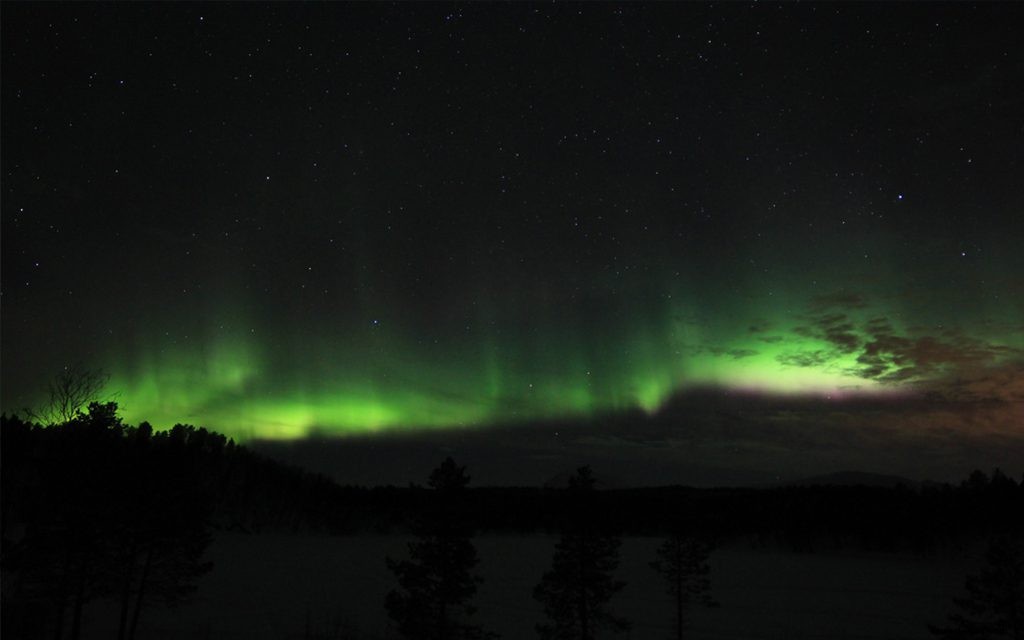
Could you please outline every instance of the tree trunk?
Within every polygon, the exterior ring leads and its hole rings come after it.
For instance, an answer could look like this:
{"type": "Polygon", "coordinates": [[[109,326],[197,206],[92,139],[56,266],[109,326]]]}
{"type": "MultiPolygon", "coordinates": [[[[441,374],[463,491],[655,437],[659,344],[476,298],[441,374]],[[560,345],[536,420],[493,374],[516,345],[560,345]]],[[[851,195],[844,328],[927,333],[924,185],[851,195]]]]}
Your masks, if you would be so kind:
{"type": "Polygon", "coordinates": [[[684,599],[683,588],[682,549],[681,540],[676,537],[675,544],[676,583],[677,609],[677,640],[682,640],[683,636],[683,617],[684,599]]]}
{"type": "Polygon", "coordinates": [[[54,640],[62,640],[66,608],[66,600],[65,600],[58,603],[55,616],[54,640]]]}
{"type": "Polygon", "coordinates": [[[56,608],[54,640],[61,640],[63,635],[64,622],[68,599],[68,587],[72,553],[69,548],[65,555],[60,579],[58,584],[58,588],[56,602],[56,608]]]}
{"type": "Polygon", "coordinates": [[[128,613],[131,606],[131,586],[133,581],[136,556],[135,549],[135,545],[133,540],[129,554],[129,559],[126,573],[124,580],[121,597],[118,633],[118,640],[125,640],[127,632],[128,618],[128,613]]]}
{"type": "Polygon", "coordinates": [[[438,603],[438,617],[436,631],[438,640],[448,640],[448,615],[445,588],[448,581],[450,572],[448,559],[451,552],[449,541],[445,535],[439,536],[438,542],[440,546],[439,586],[438,603]]]}
{"type": "Polygon", "coordinates": [[[438,627],[438,640],[448,640],[448,632],[446,603],[442,600],[440,604],[438,627]]]}
{"type": "Polygon", "coordinates": [[[585,570],[584,566],[583,549],[578,549],[578,586],[579,590],[578,597],[578,611],[580,626],[581,640],[592,640],[591,636],[589,615],[587,599],[587,586],[585,580],[585,570]]]}
{"type": "Polygon", "coordinates": [[[140,577],[139,585],[136,602],[128,635],[128,640],[134,640],[136,633],[141,610],[144,602],[148,576],[151,566],[153,551],[151,545],[147,550],[145,560],[140,577]]]}
{"type": "Polygon", "coordinates": [[[76,593],[73,614],[70,640],[79,640],[81,633],[81,622],[85,596],[86,574],[85,562],[83,561],[80,566],[80,573],[76,593]]]}

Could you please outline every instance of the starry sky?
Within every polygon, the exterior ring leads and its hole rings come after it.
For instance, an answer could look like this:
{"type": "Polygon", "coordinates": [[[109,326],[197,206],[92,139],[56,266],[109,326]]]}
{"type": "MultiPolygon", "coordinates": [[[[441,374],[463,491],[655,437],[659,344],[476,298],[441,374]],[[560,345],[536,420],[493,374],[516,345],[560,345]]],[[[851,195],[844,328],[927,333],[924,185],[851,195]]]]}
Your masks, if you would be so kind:
{"type": "Polygon", "coordinates": [[[201,424],[348,482],[377,483],[420,479],[445,454],[463,458],[484,482],[531,484],[587,461],[624,484],[743,483],[850,468],[939,479],[959,478],[975,466],[1024,471],[1024,50],[1018,42],[1024,10],[1012,4],[288,4],[4,4],[2,10],[2,407],[7,412],[40,405],[50,377],[76,362],[110,374],[106,391],[131,422],[201,424]]]}

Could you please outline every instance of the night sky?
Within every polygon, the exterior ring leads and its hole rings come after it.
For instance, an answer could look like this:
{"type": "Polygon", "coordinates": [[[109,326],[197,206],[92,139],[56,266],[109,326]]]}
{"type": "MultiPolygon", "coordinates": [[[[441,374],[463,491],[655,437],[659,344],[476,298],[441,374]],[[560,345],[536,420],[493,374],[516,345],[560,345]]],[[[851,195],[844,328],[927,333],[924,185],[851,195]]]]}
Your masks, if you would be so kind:
{"type": "Polygon", "coordinates": [[[203,425],[350,483],[420,482],[443,455],[454,454],[480,483],[536,484],[585,462],[620,484],[747,483],[853,468],[941,480],[961,478],[974,467],[1024,471],[1024,12],[1019,5],[473,4],[82,5],[2,4],[2,404],[6,412],[39,405],[51,376],[75,362],[104,370],[126,420],[203,425]]]}

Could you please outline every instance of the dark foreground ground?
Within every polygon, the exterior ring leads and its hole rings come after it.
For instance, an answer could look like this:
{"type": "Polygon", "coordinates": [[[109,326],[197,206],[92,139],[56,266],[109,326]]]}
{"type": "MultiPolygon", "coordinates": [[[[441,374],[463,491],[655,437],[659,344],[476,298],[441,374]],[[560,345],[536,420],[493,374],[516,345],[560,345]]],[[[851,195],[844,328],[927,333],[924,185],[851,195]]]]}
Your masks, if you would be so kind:
{"type": "MultiPolygon", "coordinates": [[[[753,548],[736,542],[716,551],[711,558],[713,592],[722,607],[693,613],[690,638],[755,639],[888,639],[930,638],[926,623],[943,621],[952,597],[960,593],[966,573],[975,571],[980,561],[979,553],[917,555],[909,553],[834,552],[803,553],[753,548]]],[[[252,535],[221,533],[210,548],[216,569],[202,579],[196,599],[175,610],[147,610],[139,636],[156,639],[187,639],[392,638],[382,600],[395,583],[383,558],[403,555],[407,538],[400,536],[293,536],[277,534],[252,535]]],[[[493,535],[476,539],[484,581],[476,599],[479,622],[507,638],[534,638],[541,611],[530,592],[549,563],[556,537],[493,535]]],[[[648,566],[659,539],[636,537],[624,539],[619,576],[629,584],[615,601],[616,610],[633,621],[633,630],[618,637],[640,639],[670,637],[672,608],[655,573],[648,566]]],[[[86,638],[115,637],[114,618],[101,602],[90,606],[86,638]]]]}

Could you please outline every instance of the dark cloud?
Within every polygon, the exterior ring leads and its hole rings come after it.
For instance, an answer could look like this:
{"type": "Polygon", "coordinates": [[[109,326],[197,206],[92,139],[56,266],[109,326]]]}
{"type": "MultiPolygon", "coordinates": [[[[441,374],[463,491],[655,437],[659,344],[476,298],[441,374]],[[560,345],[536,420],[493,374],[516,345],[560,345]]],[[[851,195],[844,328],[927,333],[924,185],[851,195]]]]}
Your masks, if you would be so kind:
{"type": "Polygon", "coordinates": [[[991,378],[1017,380],[1000,368],[1007,360],[1024,360],[1024,349],[991,343],[968,334],[961,327],[915,325],[901,332],[896,330],[889,317],[875,316],[863,321],[847,312],[867,307],[867,302],[861,294],[842,292],[812,298],[808,306],[803,323],[793,328],[792,333],[799,337],[819,340],[827,344],[827,348],[786,352],[776,357],[777,361],[787,366],[814,367],[826,365],[844,356],[855,355],[857,366],[844,368],[848,374],[890,386],[912,385],[916,389],[932,390],[941,387],[942,393],[951,397],[1005,397],[998,392],[999,386],[991,378]]]}
{"type": "Polygon", "coordinates": [[[1020,411],[1020,427],[1024,430],[1024,361],[1017,361],[998,367],[990,368],[972,377],[957,379],[950,385],[946,395],[950,398],[969,401],[989,401],[994,400],[1010,403],[1016,403],[1020,411]]]}
{"type": "Polygon", "coordinates": [[[893,330],[892,326],[888,319],[883,317],[877,317],[869,320],[868,321],[865,326],[866,331],[871,334],[887,333],[891,333],[893,330]]]}
{"type": "Polygon", "coordinates": [[[756,355],[760,352],[752,349],[742,349],[736,348],[730,349],[719,347],[709,347],[705,350],[717,356],[728,356],[735,360],[737,360],[756,355]]]}
{"type": "Polygon", "coordinates": [[[839,291],[829,294],[825,294],[812,297],[809,306],[812,311],[822,311],[830,309],[834,309],[853,310],[865,308],[868,304],[862,295],[854,292],[839,291]]]}
{"type": "Polygon", "coordinates": [[[857,360],[863,366],[857,374],[864,378],[893,382],[915,379],[962,377],[998,364],[1006,359],[1021,355],[1022,350],[1002,345],[995,345],[966,335],[958,331],[941,332],[937,335],[900,336],[877,328],[870,336],[857,360]]]}
{"type": "Polygon", "coordinates": [[[747,328],[750,333],[764,333],[768,331],[773,327],[772,323],[762,319],[756,321],[747,328]]]}
{"type": "Polygon", "coordinates": [[[731,349],[726,352],[730,356],[735,360],[753,356],[758,354],[759,352],[755,350],[751,349],[731,349]]]}
{"type": "Polygon", "coordinates": [[[825,340],[832,344],[842,353],[852,353],[860,346],[861,340],[853,331],[855,326],[851,323],[845,323],[843,324],[831,326],[826,329],[824,336],[825,340]]]}
{"type": "Polygon", "coordinates": [[[793,329],[794,333],[802,337],[820,339],[833,345],[838,352],[844,354],[852,353],[860,347],[862,340],[857,334],[855,325],[848,315],[841,313],[826,313],[809,317],[810,324],[798,326],[793,329]]]}
{"type": "Polygon", "coordinates": [[[785,353],[776,356],[776,360],[781,364],[788,366],[805,367],[816,367],[825,364],[834,357],[832,354],[823,350],[817,350],[815,351],[806,351],[785,353]]]}
{"type": "Polygon", "coordinates": [[[848,317],[846,314],[836,313],[826,314],[816,318],[815,323],[818,327],[826,328],[842,324],[848,324],[848,317]]]}

